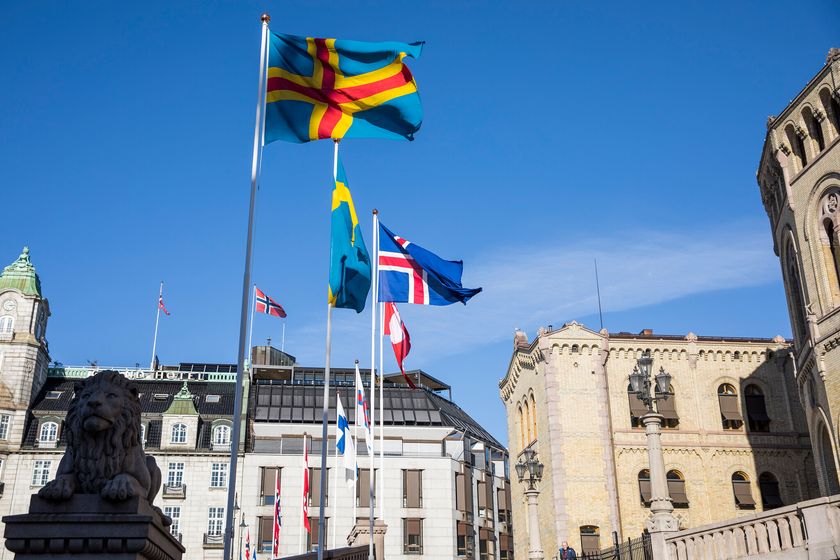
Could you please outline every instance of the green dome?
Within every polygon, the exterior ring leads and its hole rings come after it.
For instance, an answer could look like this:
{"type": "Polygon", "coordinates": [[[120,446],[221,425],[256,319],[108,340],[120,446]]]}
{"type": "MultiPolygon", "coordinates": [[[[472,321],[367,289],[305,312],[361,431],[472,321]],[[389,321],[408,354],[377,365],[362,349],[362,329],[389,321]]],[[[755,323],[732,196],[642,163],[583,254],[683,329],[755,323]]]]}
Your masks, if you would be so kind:
{"type": "Polygon", "coordinates": [[[24,247],[22,252],[18,259],[8,266],[3,269],[2,275],[0,275],[0,291],[10,288],[19,290],[26,295],[42,297],[39,277],[36,273],[34,265],[30,261],[28,247],[24,247]]]}

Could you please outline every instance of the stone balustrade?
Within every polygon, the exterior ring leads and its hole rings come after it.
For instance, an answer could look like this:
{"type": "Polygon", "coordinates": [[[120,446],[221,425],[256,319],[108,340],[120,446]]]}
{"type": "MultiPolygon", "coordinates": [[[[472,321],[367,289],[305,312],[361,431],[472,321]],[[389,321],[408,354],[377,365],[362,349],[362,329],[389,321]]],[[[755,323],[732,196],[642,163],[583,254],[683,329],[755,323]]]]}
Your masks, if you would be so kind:
{"type": "Polygon", "coordinates": [[[775,556],[790,559],[826,560],[840,558],[840,494],[826,498],[821,498],[718,523],[676,532],[666,538],[668,558],[662,560],[724,560],[770,558],[775,556]]]}

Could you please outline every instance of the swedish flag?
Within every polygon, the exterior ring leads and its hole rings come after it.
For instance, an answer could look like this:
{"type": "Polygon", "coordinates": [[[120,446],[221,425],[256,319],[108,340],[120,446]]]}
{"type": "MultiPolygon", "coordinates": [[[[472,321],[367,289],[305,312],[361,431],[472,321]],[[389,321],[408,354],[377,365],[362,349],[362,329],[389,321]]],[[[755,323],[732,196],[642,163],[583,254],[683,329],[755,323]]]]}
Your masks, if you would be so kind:
{"type": "Polygon", "coordinates": [[[366,300],[371,284],[371,261],[364,242],[341,159],[338,158],[332,201],[329,288],[328,296],[330,304],[337,308],[355,309],[359,313],[364,309],[366,300]]]}

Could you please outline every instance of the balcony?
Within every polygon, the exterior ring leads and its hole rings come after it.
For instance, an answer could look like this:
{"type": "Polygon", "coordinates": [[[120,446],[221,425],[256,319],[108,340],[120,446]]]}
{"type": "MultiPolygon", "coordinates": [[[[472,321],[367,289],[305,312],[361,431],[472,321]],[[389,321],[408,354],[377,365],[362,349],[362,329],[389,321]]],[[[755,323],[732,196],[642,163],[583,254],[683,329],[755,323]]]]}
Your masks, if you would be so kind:
{"type": "Polygon", "coordinates": [[[53,449],[57,447],[57,440],[37,440],[36,443],[38,448],[43,449],[53,449]]]}
{"type": "Polygon", "coordinates": [[[222,534],[212,534],[204,533],[203,544],[204,548],[224,548],[224,540],[222,534]]]}
{"type": "Polygon", "coordinates": [[[224,443],[220,443],[213,442],[211,445],[211,450],[215,452],[229,452],[231,447],[230,442],[224,443]]]}
{"type": "Polygon", "coordinates": [[[162,497],[165,499],[184,499],[186,496],[186,484],[174,485],[163,484],[163,490],[162,497]]]}

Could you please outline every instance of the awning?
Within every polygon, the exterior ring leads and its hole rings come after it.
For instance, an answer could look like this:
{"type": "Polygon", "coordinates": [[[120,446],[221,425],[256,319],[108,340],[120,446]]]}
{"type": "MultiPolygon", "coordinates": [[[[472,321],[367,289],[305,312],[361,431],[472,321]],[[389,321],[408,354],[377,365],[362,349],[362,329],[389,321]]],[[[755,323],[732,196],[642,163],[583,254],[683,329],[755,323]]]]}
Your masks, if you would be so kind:
{"type": "Polygon", "coordinates": [[[639,479],[639,486],[641,498],[642,502],[647,504],[651,502],[652,498],[651,483],[649,479],[639,479]]]}
{"type": "Polygon", "coordinates": [[[629,402],[630,406],[630,410],[631,416],[640,417],[648,413],[648,409],[644,402],[640,400],[636,393],[628,393],[629,402]]]}
{"type": "Polygon", "coordinates": [[[771,421],[766,411],[765,398],[761,395],[749,395],[745,397],[747,413],[750,419],[756,421],[771,421]]]}
{"type": "Polygon", "coordinates": [[[687,505],[689,502],[685,490],[685,480],[668,480],[667,483],[669,494],[674,504],[683,505],[687,505]]]}
{"type": "Polygon", "coordinates": [[[733,487],[736,504],[744,506],[755,506],[755,502],[751,494],[750,483],[747,481],[733,481],[733,487]]]}
{"type": "Polygon", "coordinates": [[[736,421],[743,421],[739,408],[737,395],[719,395],[719,403],[722,416],[725,420],[736,421]]]}
{"type": "Polygon", "coordinates": [[[676,411],[676,404],[674,395],[670,395],[667,399],[656,400],[657,412],[662,415],[667,420],[679,420],[679,417],[676,411]]]}

